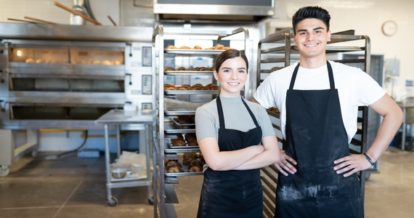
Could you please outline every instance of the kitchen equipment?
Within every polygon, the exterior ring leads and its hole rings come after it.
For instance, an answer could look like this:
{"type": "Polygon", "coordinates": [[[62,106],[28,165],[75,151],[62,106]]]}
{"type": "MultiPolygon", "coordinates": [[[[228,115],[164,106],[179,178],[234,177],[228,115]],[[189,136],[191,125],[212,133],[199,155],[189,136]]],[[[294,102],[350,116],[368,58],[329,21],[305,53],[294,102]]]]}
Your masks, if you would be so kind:
{"type": "Polygon", "coordinates": [[[113,178],[118,179],[119,179],[123,178],[127,176],[128,168],[124,167],[113,167],[111,170],[111,174],[113,178]]]}
{"type": "Polygon", "coordinates": [[[136,108],[145,108],[152,111],[154,88],[152,84],[153,79],[151,38],[152,28],[139,27],[81,26],[8,23],[0,23],[0,127],[4,133],[0,133],[0,138],[3,143],[0,153],[0,164],[2,168],[6,168],[17,158],[22,155],[22,151],[34,151],[37,147],[37,130],[43,128],[72,129],[102,129],[102,125],[95,123],[95,120],[112,109],[122,108],[126,102],[136,108]]]}

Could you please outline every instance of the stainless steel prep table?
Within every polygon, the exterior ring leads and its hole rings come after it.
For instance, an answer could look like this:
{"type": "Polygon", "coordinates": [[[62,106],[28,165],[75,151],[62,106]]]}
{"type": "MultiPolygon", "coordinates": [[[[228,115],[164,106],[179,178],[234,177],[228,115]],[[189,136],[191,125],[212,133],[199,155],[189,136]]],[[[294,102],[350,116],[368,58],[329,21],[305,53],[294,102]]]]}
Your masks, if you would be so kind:
{"type": "Polygon", "coordinates": [[[153,200],[152,189],[152,182],[150,168],[150,151],[152,143],[152,127],[153,117],[152,113],[147,114],[140,111],[136,112],[125,112],[122,110],[114,109],[108,112],[95,121],[96,123],[104,125],[105,135],[105,159],[106,177],[107,181],[106,185],[107,191],[107,203],[111,206],[116,206],[118,201],[115,197],[112,196],[111,188],[119,188],[130,187],[147,186],[148,200],[150,204],[153,200]],[[119,179],[112,178],[111,171],[109,143],[109,128],[111,127],[115,128],[117,137],[117,156],[121,155],[120,136],[120,130],[138,131],[139,133],[140,146],[139,144],[140,153],[145,152],[146,160],[146,178],[133,178],[128,177],[119,179]]]}
{"type": "MultiPolygon", "coordinates": [[[[404,118],[402,126],[402,133],[401,150],[405,150],[406,141],[407,137],[407,125],[411,125],[414,124],[414,97],[409,97],[400,102],[398,102],[398,105],[402,108],[404,116],[404,118]]],[[[410,130],[411,132],[411,127],[410,130]]]]}

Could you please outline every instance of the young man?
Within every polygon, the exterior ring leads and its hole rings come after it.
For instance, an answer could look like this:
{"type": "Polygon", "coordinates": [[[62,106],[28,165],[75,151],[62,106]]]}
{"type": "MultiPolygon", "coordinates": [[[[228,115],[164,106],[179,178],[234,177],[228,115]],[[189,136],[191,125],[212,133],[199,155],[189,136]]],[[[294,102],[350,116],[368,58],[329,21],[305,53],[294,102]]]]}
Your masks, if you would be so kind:
{"type": "Polygon", "coordinates": [[[275,164],[280,173],[278,181],[276,207],[277,218],[304,218],[308,217],[345,218],[362,218],[364,213],[360,186],[356,173],[369,168],[376,162],[382,153],[386,149],[402,122],[402,113],[399,107],[369,75],[359,69],[331,61],[327,61],[326,52],[326,44],[330,41],[331,33],[329,29],[330,14],[325,9],[318,7],[304,7],[297,11],[292,20],[294,31],[294,40],[300,55],[300,62],[272,73],[258,88],[254,98],[263,106],[267,108],[275,106],[281,111],[281,121],[282,133],[285,139],[283,150],[282,160],[275,164]],[[383,120],[378,130],[377,136],[367,152],[363,154],[350,154],[348,146],[357,129],[357,122],[358,106],[367,105],[382,116],[383,120]]]}

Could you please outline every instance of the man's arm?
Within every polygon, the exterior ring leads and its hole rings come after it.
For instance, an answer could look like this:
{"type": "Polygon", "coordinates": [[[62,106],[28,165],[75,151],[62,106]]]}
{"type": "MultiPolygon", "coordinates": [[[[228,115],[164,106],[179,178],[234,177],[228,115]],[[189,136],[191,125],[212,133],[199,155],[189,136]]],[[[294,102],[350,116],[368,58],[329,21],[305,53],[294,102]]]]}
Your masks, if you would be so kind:
{"type": "Polygon", "coordinates": [[[367,153],[374,161],[378,160],[382,153],[385,151],[403,122],[403,114],[401,109],[390,96],[386,95],[379,100],[370,106],[371,108],[382,116],[383,116],[383,120],[379,128],[376,136],[370,148],[367,153]]]}
{"type": "MultiPolygon", "coordinates": [[[[403,114],[401,109],[389,95],[385,94],[384,96],[370,106],[373,110],[380,114],[384,118],[377,132],[377,134],[371,146],[366,153],[374,162],[378,160],[382,153],[386,150],[402,123],[403,119],[403,114]]],[[[335,165],[334,170],[339,174],[344,174],[345,177],[349,176],[359,171],[367,169],[371,167],[371,163],[367,160],[365,156],[361,154],[357,155],[350,155],[339,159],[334,161],[335,165]]]]}

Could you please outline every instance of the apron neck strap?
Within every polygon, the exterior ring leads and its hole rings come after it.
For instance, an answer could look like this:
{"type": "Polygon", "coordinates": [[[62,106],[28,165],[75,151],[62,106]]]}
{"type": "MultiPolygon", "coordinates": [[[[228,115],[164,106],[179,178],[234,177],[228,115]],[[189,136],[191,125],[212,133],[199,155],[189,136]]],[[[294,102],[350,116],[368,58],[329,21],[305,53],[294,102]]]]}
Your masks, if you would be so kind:
{"type": "MultiPolygon", "coordinates": [[[[330,85],[330,89],[333,90],[335,89],[335,84],[333,76],[333,71],[331,66],[328,60],[327,62],[327,66],[329,79],[330,85]]],[[[297,74],[300,64],[298,63],[293,72],[293,74],[290,83],[289,90],[291,90],[293,89],[297,74]]]]}
{"type": "Polygon", "coordinates": [[[243,98],[241,98],[242,101],[248,111],[256,126],[256,128],[259,128],[259,125],[253,113],[250,108],[249,108],[247,104],[243,98]]]}
{"type": "MultiPolygon", "coordinates": [[[[216,101],[218,112],[220,128],[225,129],[225,124],[223,112],[222,105],[221,101],[219,96],[217,96],[216,101]]],[[[244,100],[242,96],[241,99],[243,103],[254,122],[256,127],[259,128],[259,125],[253,113],[244,100]]]]}
{"type": "Polygon", "coordinates": [[[327,61],[327,65],[329,78],[330,84],[330,89],[333,90],[335,89],[335,84],[333,76],[333,71],[331,66],[329,62],[330,61],[327,61]]]}
{"type": "Polygon", "coordinates": [[[221,101],[219,96],[217,96],[216,101],[218,112],[219,118],[219,122],[220,128],[224,128],[223,129],[225,128],[225,124],[223,112],[221,101]]]}

